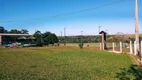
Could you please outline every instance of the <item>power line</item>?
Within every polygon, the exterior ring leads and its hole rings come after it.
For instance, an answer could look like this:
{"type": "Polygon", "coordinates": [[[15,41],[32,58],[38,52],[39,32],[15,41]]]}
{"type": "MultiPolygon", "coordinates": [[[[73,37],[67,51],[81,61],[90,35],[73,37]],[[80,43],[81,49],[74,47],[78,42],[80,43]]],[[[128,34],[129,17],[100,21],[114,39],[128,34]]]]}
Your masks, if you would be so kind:
{"type": "Polygon", "coordinates": [[[41,17],[30,19],[21,20],[7,21],[0,21],[0,23],[9,23],[14,22],[25,21],[34,20],[46,18],[52,18],[56,17],[69,15],[78,13],[85,12],[98,9],[104,7],[108,6],[122,2],[127,1],[125,0],[120,0],[112,3],[106,4],[96,7],[82,10],[78,11],[71,12],[63,14],[56,15],[52,16],[47,16],[41,17]]]}

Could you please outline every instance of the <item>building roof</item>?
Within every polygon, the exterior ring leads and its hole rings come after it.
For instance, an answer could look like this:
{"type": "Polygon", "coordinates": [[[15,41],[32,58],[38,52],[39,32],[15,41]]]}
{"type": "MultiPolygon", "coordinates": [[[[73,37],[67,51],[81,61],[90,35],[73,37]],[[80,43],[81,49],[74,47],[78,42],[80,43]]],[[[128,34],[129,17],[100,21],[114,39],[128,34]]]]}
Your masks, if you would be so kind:
{"type": "Polygon", "coordinates": [[[105,33],[106,34],[108,33],[104,31],[101,31],[99,34],[105,33]]]}

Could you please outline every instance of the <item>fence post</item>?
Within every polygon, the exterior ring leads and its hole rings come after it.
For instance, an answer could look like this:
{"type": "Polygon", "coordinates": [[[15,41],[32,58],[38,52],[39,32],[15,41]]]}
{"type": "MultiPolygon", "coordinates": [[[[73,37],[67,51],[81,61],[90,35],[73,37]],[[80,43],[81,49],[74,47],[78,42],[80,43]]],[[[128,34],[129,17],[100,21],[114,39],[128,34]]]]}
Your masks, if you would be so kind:
{"type": "Polygon", "coordinates": [[[137,53],[136,48],[136,41],[134,41],[134,55],[138,54],[137,53]]]}
{"type": "Polygon", "coordinates": [[[130,41],[130,54],[134,54],[133,53],[132,41],[130,41]]]}
{"type": "Polygon", "coordinates": [[[100,50],[102,50],[102,44],[100,42],[100,50]]]}
{"type": "Polygon", "coordinates": [[[114,52],[115,50],[115,45],[113,41],[112,46],[114,52]]]}
{"type": "Polygon", "coordinates": [[[0,47],[2,44],[2,36],[0,34],[0,47]]]}
{"type": "Polygon", "coordinates": [[[142,63],[142,40],[141,42],[141,65],[142,63]]]}
{"type": "Polygon", "coordinates": [[[120,42],[120,52],[122,53],[123,52],[122,49],[122,42],[120,42]]]}
{"type": "Polygon", "coordinates": [[[117,43],[113,43],[115,44],[115,47],[117,47],[117,43]]]}
{"type": "Polygon", "coordinates": [[[104,43],[102,43],[102,50],[104,50],[104,43]]]}

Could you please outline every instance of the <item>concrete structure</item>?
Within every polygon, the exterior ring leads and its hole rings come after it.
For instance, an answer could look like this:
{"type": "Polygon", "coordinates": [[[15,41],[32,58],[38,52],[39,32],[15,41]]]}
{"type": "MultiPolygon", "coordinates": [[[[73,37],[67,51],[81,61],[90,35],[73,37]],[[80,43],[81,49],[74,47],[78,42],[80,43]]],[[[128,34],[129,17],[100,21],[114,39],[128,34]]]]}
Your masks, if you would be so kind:
{"type": "Polygon", "coordinates": [[[123,51],[122,46],[122,42],[120,42],[120,53],[124,52],[123,51]]]}
{"type": "Polygon", "coordinates": [[[133,46],[131,45],[133,45],[131,40],[130,42],[130,54],[133,54],[133,46]]]}
{"type": "Polygon", "coordinates": [[[141,42],[141,65],[142,63],[142,40],[141,42]]]}
{"type": "Polygon", "coordinates": [[[135,41],[136,50],[135,55],[139,54],[140,52],[139,38],[139,21],[138,16],[139,18],[138,13],[138,0],[135,0],[135,37],[136,43],[135,41]]]}
{"type": "Polygon", "coordinates": [[[106,48],[106,34],[108,34],[104,31],[102,31],[98,34],[102,34],[102,50],[105,50],[106,48]]]}
{"type": "Polygon", "coordinates": [[[0,36],[0,46],[2,43],[2,36],[0,36]]]}
{"type": "Polygon", "coordinates": [[[0,45],[2,45],[2,36],[31,36],[28,34],[16,34],[4,33],[0,33],[0,45]]]}
{"type": "Polygon", "coordinates": [[[134,55],[137,55],[137,50],[136,41],[134,41],[134,55]]]}
{"type": "Polygon", "coordinates": [[[115,50],[115,43],[113,41],[112,46],[114,52],[115,50]]]}

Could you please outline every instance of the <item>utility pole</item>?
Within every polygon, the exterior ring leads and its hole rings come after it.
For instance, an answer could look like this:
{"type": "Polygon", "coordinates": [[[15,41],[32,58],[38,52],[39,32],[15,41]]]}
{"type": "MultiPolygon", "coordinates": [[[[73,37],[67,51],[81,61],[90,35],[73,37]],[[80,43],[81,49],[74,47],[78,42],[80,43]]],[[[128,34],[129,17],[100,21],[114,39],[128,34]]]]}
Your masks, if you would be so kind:
{"type": "Polygon", "coordinates": [[[83,36],[83,31],[81,31],[81,36],[83,36]]]}
{"type": "Polygon", "coordinates": [[[98,33],[100,33],[100,30],[101,26],[98,26],[98,33]]]}
{"type": "Polygon", "coordinates": [[[61,35],[60,39],[60,43],[61,43],[63,39],[62,36],[62,31],[60,31],[61,35]]]}
{"type": "Polygon", "coordinates": [[[66,27],[64,27],[64,36],[66,36],[66,27]]]}
{"type": "Polygon", "coordinates": [[[140,53],[139,44],[139,31],[138,18],[138,0],[135,0],[135,33],[136,45],[136,54],[140,53]]]}
{"type": "Polygon", "coordinates": [[[2,44],[2,36],[0,34],[0,47],[2,44]]]}
{"type": "Polygon", "coordinates": [[[62,31],[60,31],[61,35],[62,38],[62,31]]]}
{"type": "Polygon", "coordinates": [[[81,31],[81,42],[82,44],[83,32],[83,31],[81,31]]]}
{"type": "Polygon", "coordinates": [[[98,30],[99,38],[99,42],[101,42],[101,37],[99,33],[100,33],[100,30],[101,26],[98,26],[98,30]]]}
{"type": "Polygon", "coordinates": [[[64,27],[64,46],[66,46],[66,27],[64,27]]]}

